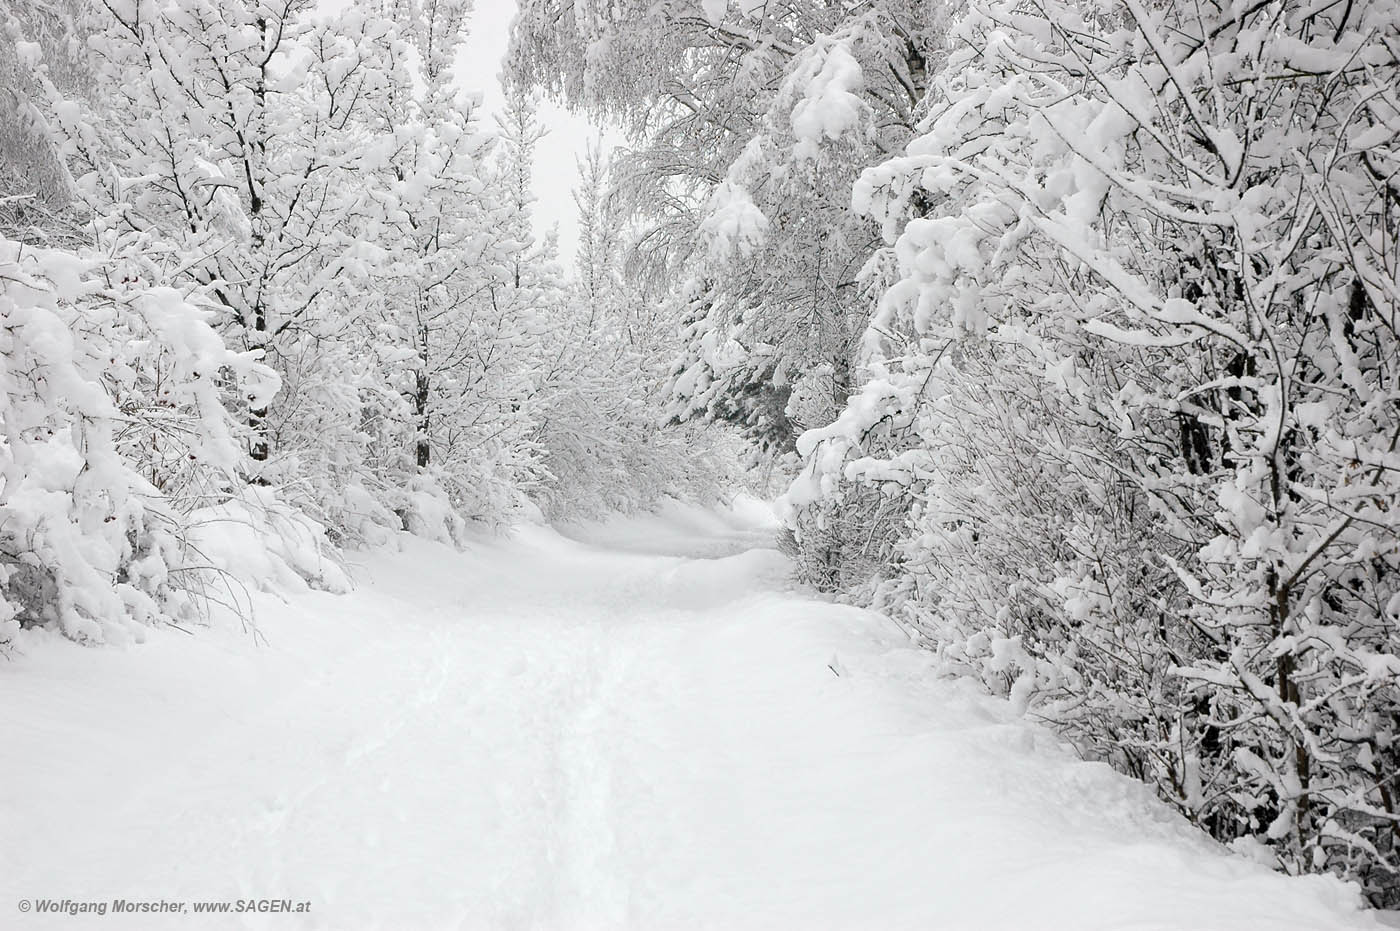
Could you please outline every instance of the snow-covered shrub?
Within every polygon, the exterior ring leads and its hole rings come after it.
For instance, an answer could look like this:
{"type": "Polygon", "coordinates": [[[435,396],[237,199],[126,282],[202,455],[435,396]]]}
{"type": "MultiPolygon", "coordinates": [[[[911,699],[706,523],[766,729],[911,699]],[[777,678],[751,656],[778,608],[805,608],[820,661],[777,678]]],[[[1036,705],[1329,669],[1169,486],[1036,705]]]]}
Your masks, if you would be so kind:
{"type": "Polygon", "coordinates": [[[261,399],[276,389],[276,378],[250,354],[229,351],[210,324],[211,313],[174,288],[143,283],[138,263],[25,246],[0,239],[0,515],[0,624],[54,625],[72,638],[94,643],[125,635],[132,622],[153,623],[184,615],[193,607],[186,593],[195,583],[185,540],[188,513],[203,500],[225,494],[234,482],[240,448],[224,400],[232,391],[261,399]]]}
{"type": "MultiPolygon", "coordinates": [[[[292,592],[310,588],[339,593],[347,591],[352,587],[336,552],[327,539],[326,528],[300,509],[280,500],[271,488],[247,486],[225,501],[192,512],[188,518],[188,547],[203,560],[205,597],[219,601],[218,588],[229,588],[225,576],[236,584],[251,583],[269,591],[292,592]]],[[[228,594],[235,608],[240,600],[235,589],[228,594]]]]}
{"type": "Polygon", "coordinates": [[[866,173],[856,188],[856,205],[883,223],[898,271],[867,334],[865,384],[834,425],[802,438],[808,468],[788,499],[797,521],[882,487],[907,512],[875,596],[916,626],[947,659],[1062,727],[1083,749],[1155,784],[1162,795],[1221,839],[1257,835],[1289,871],[1330,869],[1361,880],[1378,903],[1400,895],[1395,726],[1400,704],[1400,342],[1400,256],[1396,256],[1400,8],[1389,2],[1320,9],[1289,1],[1243,10],[1088,0],[1084,2],[976,3],[962,20],[921,134],[904,155],[866,173]]]}

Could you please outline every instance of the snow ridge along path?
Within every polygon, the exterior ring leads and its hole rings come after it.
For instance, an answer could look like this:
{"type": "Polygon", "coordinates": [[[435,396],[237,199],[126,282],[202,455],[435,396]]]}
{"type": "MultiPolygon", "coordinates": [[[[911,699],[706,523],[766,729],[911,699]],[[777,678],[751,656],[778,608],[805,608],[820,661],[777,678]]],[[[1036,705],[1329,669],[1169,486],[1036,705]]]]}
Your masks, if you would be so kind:
{"type": "Polygon", "coordinates": [[[1381,927],[1348,886],[1326,877],[1286,878],[1217,847],[1130,780],[1074,757],[1048,732],[1013,717],[1005,704],[930,675],[930,663],[889,620],[790,590],[789,567],[750,508],[745,513],[680,511],[559,534],[537,526],[463,553],[411,538],[361,557],[354,594],[257,598],[263,645],[233,630],[156,631],[145,646],[90,651],[41,635],[14,662],[0,662],[0,700],[8,710],[0,740],[0,928],[647,929],[1323,929],[1381,927]],[[186,902],[185,915],[35,914],[40,900],[107,903],[117,899],[186,902]],[[312,903],[306,914],[189,914],[192,903],[282,898],[312,903]]]}

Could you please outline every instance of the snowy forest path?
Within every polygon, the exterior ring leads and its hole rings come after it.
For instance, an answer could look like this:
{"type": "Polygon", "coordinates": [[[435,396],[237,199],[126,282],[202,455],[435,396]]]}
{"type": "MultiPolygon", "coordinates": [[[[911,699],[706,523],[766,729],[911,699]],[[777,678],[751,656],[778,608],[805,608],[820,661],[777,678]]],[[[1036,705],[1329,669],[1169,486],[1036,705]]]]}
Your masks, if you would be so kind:
{"type": "MultiPolygon", "coordinates": [[[[1013,717],[1004,704],[930,675],[931,660],[885,618],[792,591],[787,561],[772,547],[771,530],[736,517],[679,512],[572,531],[575,540],[536,526],[463,553],[413,539],[365,556],[355,594],[258,598],[264,646],[232,631],[161,632],[132,650],[84,650],[58,639],[0,672],[0,701],[13,710],[4,733],[0,895],[25,899],[227,901],[270,898],[312,902],[310,914],[128,916],[97,919],[131,927],[611,929],[616,928],[1369,928],[1339,885],[1322,878],[1290,880],[1218,849],[1129,780],[1075,758],[1048,733],[1013,717]]],[[[48,927],[58,919],[33,914],[13,928],[48,927]]]]}

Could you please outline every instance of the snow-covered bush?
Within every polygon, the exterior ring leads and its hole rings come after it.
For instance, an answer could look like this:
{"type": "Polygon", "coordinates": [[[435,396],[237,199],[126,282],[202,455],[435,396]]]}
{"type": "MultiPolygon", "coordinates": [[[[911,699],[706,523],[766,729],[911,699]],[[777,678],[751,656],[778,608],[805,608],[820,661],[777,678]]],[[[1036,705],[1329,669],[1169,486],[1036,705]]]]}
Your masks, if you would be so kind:
{"type": "Polygon", "coordinates": [[[788,498],[795,520],[881,487],[909,516],[885,539],[892,552],[874,595],[907,618],[948,659],[1064,728],[1085,750],[1155,784],[1163,796],[1222,839],[1257,835],[1290,871],[1331,869],[1361,879],[1378,902],[1397,896],[1395,712],[1400,701],[1400,502],[1397,199],[1400,10],[1391,2],[1320,9],[1288,2],[1242,10],[1108,1],[977,4],[964,16],[919,139],[856,185],[856,205],[883,224],[898,271],[868,332],[866,383],[835,425],[802,438],[809,467],[788,498]]]}
{"type": "Polygon", "coordinates": [[[186,539],[189,512],[203,502],[225,495],[236,482],[239,445],[225,402],[229,393],[263,399],[276,390],[276,377],[251,354],[229,351],[210,324],[212,314],[175,288],[142,283],[146,269],[132,262],[31,247],[0,239],[0,502],[0,625],[55,625],[72,638],[93,643],[127,635],[132,622],[154,623],[182,616],[195,608],[187,593],[200,583],[186,539]]]}
{"type": "Polygon", "coordinates": [[[189,515],[188,545],[204,562],[204,597],[218,602],[226,590],[230,606],[238,609],[241,599],[236,586],[251,582],[264,590],[292,592],[313,588],[342,594],[352,587],[335,550],[329,543],[325,527],[298,508],[281,500],[271,488],[247,485],[227,500],[196,510],[189,515]]]}

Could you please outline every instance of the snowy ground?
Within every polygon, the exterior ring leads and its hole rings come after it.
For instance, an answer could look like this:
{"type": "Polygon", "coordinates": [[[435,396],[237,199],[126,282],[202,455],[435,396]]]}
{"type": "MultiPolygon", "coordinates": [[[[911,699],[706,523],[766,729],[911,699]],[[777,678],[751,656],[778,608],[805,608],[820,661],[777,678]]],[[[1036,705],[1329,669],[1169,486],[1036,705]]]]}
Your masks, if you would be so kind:
{"type": "Polygon", "coordinates": [[[887,620],[789,592],[785,564],[752,510],[723,516],[681,513],[559,533],[539,528],[463,553],[404,537],[400,550],[363,556],[355,593],[258,600],[263,645],[235,631],[159,632],[143,647],[90,650],[42,637],[0,672],[0,928],[133,927],[675,929],[1322,929],[1375,927],[1347,887],[1325,878],[1287,879],[1214,846],[1127,779],[1073,758],[1049,734],[1011,718],[1004,705],[927,675],[927,662],[887,620]],[[18,911],[20,900],[110,901],[114,898],[186,902],[185,915],[78,917],[18,911]],[[190,915],[193,902],[272,898],[311,902],[310,914],[190,915]]]}

